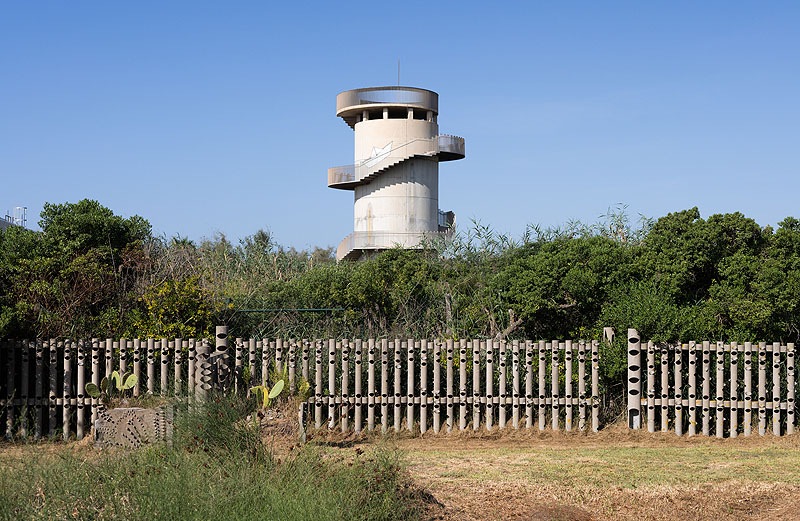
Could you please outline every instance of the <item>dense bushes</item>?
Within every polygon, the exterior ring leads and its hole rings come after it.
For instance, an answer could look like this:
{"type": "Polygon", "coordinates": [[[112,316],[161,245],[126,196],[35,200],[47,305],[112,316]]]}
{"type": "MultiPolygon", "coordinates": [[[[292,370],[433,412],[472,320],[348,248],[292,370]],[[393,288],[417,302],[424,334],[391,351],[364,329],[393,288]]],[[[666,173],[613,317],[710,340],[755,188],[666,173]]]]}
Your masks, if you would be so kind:
{"type": "Polygon", "coordinates": [[[85,200],[75,204],[45,204],[39,224],[43,232],[37,233],[17,227],[6,228],[0,243],[0,335],[74,336],[91,332],[119,331],[127,321],[126,315],[136,304],[129,294],[141,269],[143,251],[141,244],[151,236],[150,223],[136,216],[125,220],[93,201],[85,200]]]}
{"type": "Polygon", "coordinates": [[[623,211],[612,212],[595,226],[572,223],[560,230],[531,229],[517,242],[477,224],[424,252],[390,250],[363,262],[335,264],[330,248],[299,252],[276,245],[268,233],[260,231],[236,245],[221,237],[196,244],[180,237],[169,240],[152,237],[148,223],[139,217],[124,219],[90,200],[74,204],[46,205],[39,233],[11,227],[0,238],[0,336],[206,336],[216,323],[227,323],[235,336],[259,335],[309,337],[340,335],[351,336],[557,338],[598,336],[603,326],[638,328],[644,337],[659,340],[715,339],[800,341],[800,221],[787,217],[775,231],[737,213],[701,218],[696,207],[633,227],[623,211]]]}

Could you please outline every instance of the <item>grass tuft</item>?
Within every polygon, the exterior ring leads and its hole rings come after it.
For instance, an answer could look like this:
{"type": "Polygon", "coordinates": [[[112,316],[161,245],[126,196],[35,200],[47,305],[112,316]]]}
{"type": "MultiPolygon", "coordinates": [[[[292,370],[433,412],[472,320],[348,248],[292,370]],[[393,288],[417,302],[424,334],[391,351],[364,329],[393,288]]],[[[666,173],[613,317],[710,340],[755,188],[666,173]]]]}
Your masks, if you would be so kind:
{"type": "Polygon", "coordinates": [[[235,399],[213,398],[204,407],[193,411],[185,409],[176,413],[175,439],[172,445],[151,445],[135,451],[97,451],[87,447],[63,446],[65,450],[37,450],[48,444],[27,446],[14,455],[0,455],[0,519],[155,520],[268,520],[272,519],[363,520],[418,519],[421,505],[408,480],[402,463],[396,453],[380,449],[346,457],[333,456],[314,446],[298,447],[280,458],[271,453],[245,419],[252,406],[235,399]]]}

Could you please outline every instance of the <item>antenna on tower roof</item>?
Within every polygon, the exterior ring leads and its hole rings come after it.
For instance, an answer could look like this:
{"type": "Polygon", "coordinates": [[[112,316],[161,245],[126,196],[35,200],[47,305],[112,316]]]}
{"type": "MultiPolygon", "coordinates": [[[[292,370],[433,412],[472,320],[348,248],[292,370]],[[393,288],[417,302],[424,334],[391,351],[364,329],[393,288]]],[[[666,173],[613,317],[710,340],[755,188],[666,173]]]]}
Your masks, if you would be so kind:
{"type": "Polygon", "coordinates": [[[400,59],[398,59],[397,64],[397,82],[398,88],[400,85],[400,59]]]}

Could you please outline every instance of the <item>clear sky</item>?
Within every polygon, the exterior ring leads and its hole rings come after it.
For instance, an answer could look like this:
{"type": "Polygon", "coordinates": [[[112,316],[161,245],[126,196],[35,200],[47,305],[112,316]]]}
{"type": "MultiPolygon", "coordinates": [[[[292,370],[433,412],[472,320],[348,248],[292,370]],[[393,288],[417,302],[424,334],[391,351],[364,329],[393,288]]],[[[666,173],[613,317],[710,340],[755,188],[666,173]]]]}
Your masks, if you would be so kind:
{"type": "Polygon", "coordinates": [[[396,84],[399,58],[401,84],[436,90],[440,96],[439,131],[465,137],[467,158],[440,166],[440,209],[455,211],[460,225],[477,218],[499,231],[519,235],[529,222],[555,226],[573,218],[593,222],[615,203],[629,204],[629,211],[655,217],[697,205],[703,215],[739,210],[766,226],[800,211],[800,4],[794,2],[562,2],[493,3],[489,2],[280,2],[2,2],[0,10],[0,211],[24,204],[34,224],[44,203],[94,198],[121,215],[138,214],[150,220],[156,232],[198,239],[222,232],[234,240],[267,228],[281,244],[299,247],[335,245],[353,229],[353,194],[326,188],[327,167],[353,163],[353,132],[335,113],[336,93],[353,88],[396,84]]]}

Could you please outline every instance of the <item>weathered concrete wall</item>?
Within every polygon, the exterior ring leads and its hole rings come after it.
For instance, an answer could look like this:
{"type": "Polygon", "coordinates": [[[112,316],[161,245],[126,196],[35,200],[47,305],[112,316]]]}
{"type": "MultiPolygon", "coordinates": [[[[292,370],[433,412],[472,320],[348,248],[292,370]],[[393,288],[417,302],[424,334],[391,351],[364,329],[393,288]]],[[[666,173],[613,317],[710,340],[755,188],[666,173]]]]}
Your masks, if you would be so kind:
{"type": "Polygon", "coordinates": [[[415,158],[394,166],[369,183],[355,188],[354,221],[354,231],[359,232],[434,232],[438,231],[438,164],[435,159],[415,158]]]}
{"type": "Polygon", "coordinates": [[[163,408],[150,409],[136,408],[125,408],[107,409],[103,408],[98,411],[98,416],[94,426],[94,446],[104,447],[137,448],[145,444],[170,440],[173,432],[173,422],[171,409],[163,408]]]}

